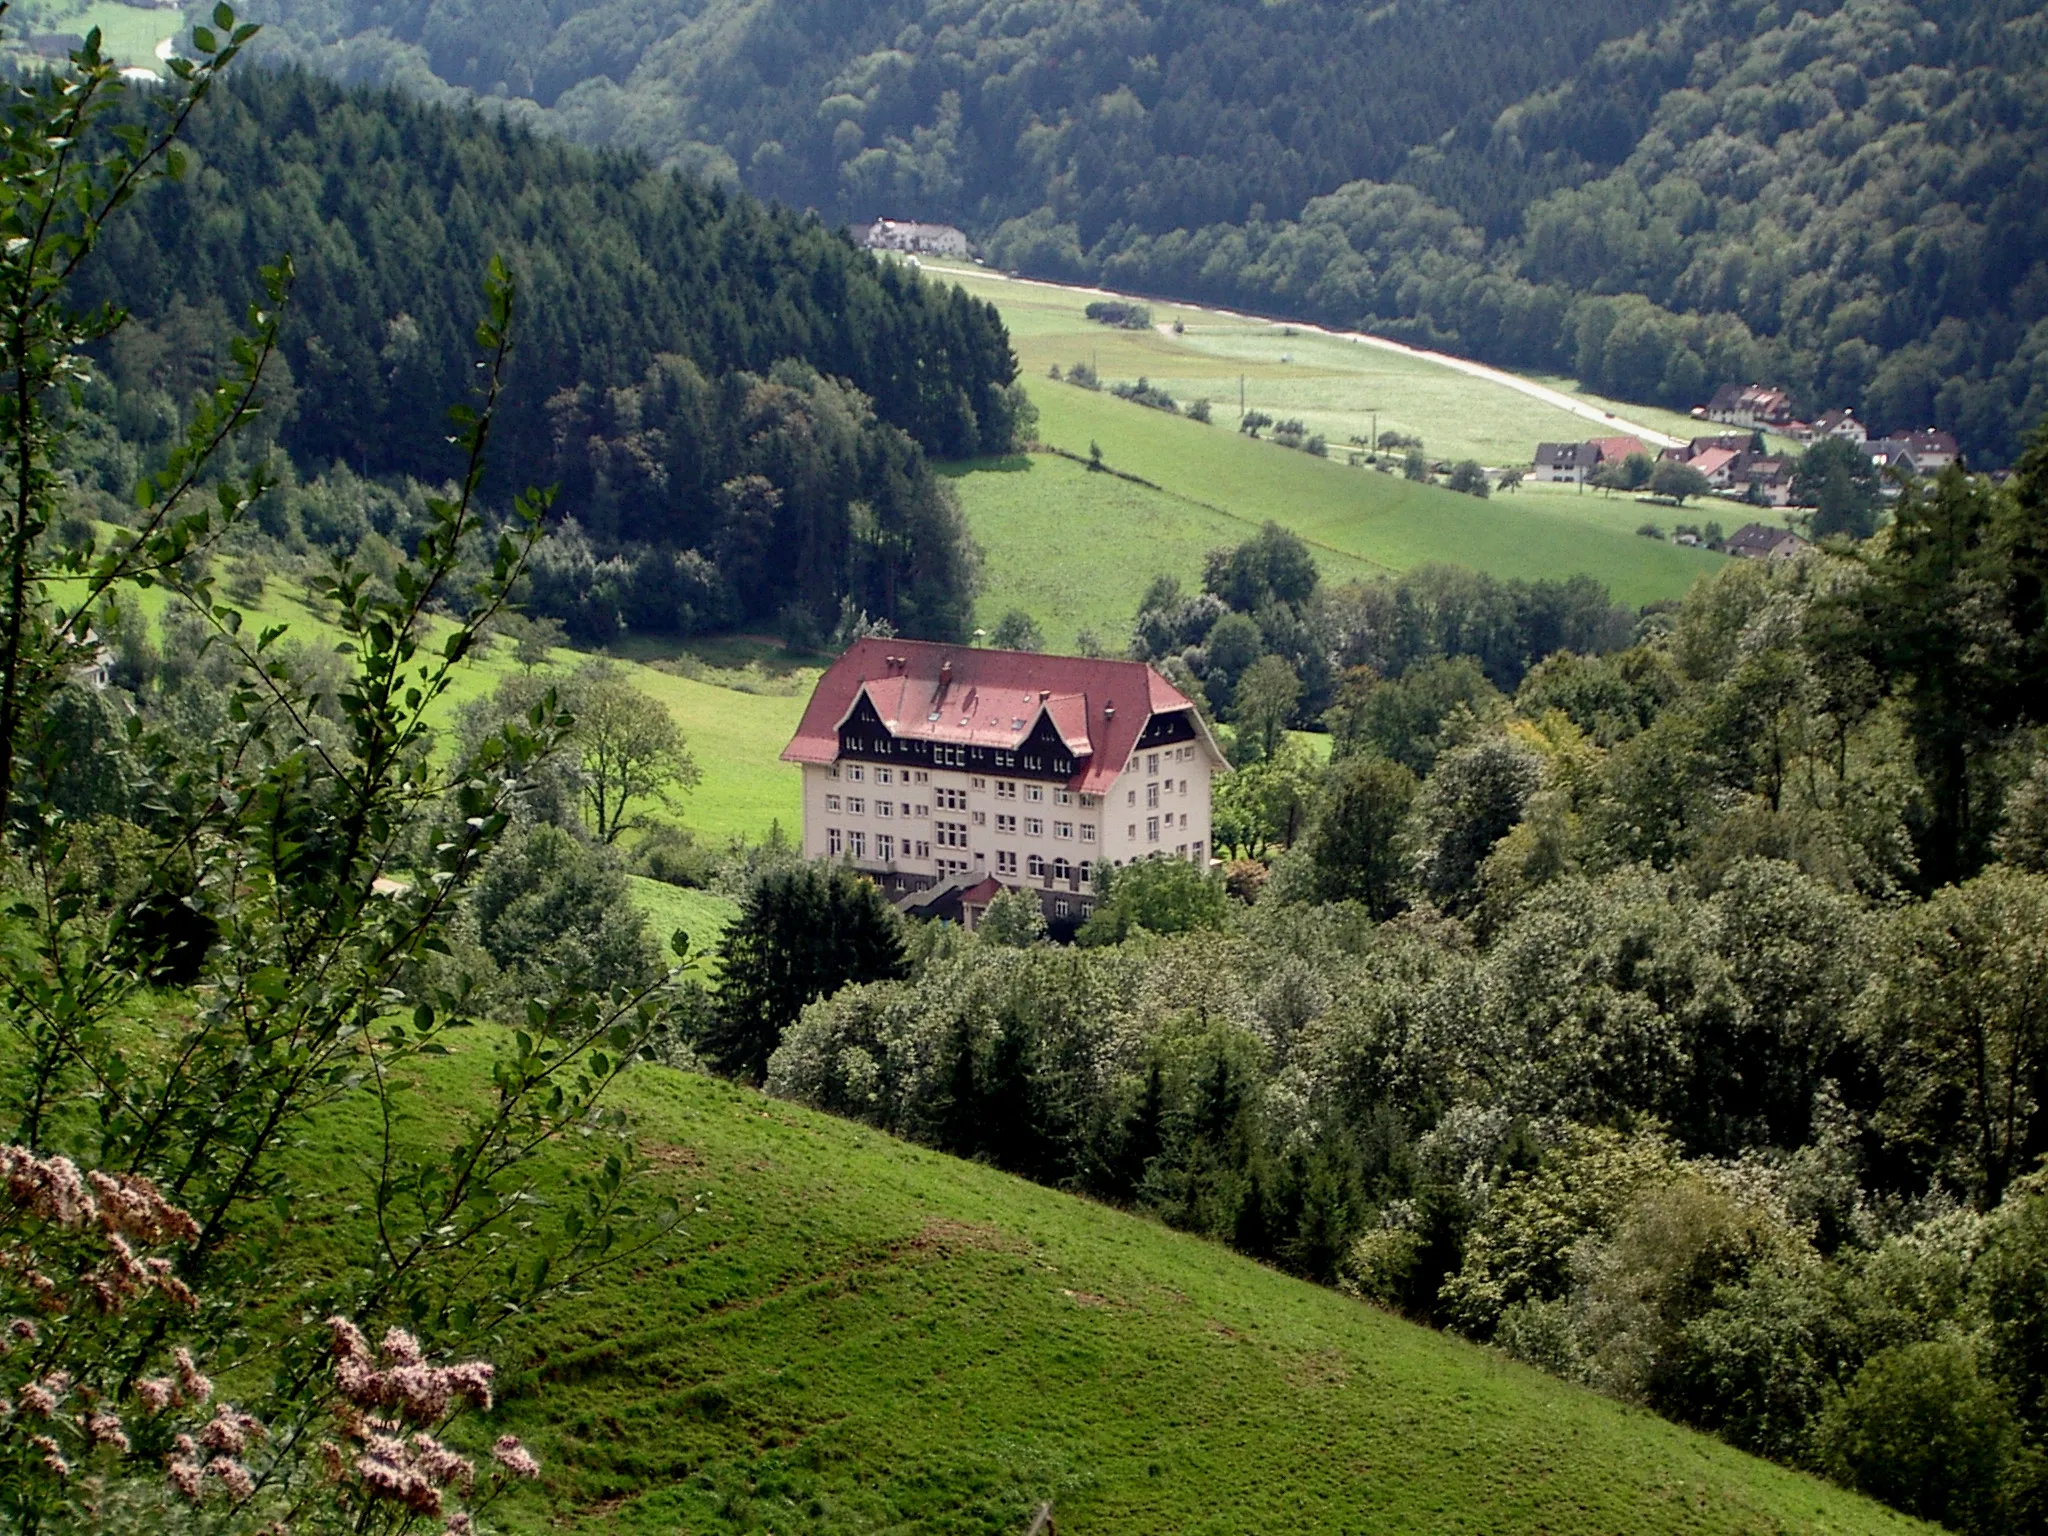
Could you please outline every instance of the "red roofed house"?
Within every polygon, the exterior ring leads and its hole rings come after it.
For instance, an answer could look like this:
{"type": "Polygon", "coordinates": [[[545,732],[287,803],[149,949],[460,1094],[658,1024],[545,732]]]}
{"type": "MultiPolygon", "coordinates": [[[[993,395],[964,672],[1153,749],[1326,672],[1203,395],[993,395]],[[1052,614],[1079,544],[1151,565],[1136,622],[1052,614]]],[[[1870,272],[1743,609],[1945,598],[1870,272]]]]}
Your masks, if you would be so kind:
{"type": "Polygon", "coordinates": [[[1714,421],[1751,428],[1784,427],[1791,423],[1793,415],[1791,399],[1784,391],[1756,384],[1747,386],[1723,385],[1718,389],[1704,413],[1714,421]]]}
{"type": "Polygon", "coordinates": [[[1691,466],[1706,478],[1709,484],[1717,489],[1726,489],[1731,481],[1732,470],[1739,456],[1736,452],[1723,448],[1709,448],[1697,454],[1689,461],[1691,466]]]}
{"type": "Polygon", "coordinates": [[[1631,435],[1591,438],[1586,445],[1593,450],[1593,456],[1596,463],[1621,465],[1634,455],[1641,454],[1647,458],[1651,456],[1649,448],[1640,438],[1631,435]]]}
{"type": "Polygon", "coordinates": [[[1007,886],[1037,890],[1049,922],[1078,921],[1093,907],[1093,869],[1163,854],[1206,865],[1211,850],[1210,784],[1228,766],[1195,706],[1147,664],[1132,661],[1048,656],[890,638],[860,640],[822,675],[783,759],[803,765],[803,850],[807,858],[845,858],[898,896],[987,875],[1007,886]]]}

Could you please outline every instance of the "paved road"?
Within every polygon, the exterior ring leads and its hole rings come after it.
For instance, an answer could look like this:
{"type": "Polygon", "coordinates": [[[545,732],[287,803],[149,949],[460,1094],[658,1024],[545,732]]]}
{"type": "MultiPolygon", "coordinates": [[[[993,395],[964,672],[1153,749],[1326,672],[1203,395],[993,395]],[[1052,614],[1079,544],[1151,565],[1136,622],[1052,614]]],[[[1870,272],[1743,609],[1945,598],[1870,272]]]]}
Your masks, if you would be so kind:
{"type": "MultiPolygon", "coordinates": [[[[1429,362],[1516,391],[1604,428],[1602,435],[1635,435],[1651,446],[1674,446],[1685,440],[1665,432],[1600,409],[1559,390],[1465,358],[1412,346],[1369,333],[1333,330],[1311,324],[1270,319],[1238,312],[1172,301],[1177,308],[1248,324],[1265,325],[1354,342],[1429,362]]],[[[1135,296],[1082,285],[1062,284],[1013,276],[983,267],[971,269],[977,276],[1021,285],[1107,298],[1124,298],[1147,303],[1135,296]]],[[[1170,335],[1171,326],[1163,323],[1155,328],[1170,335]]]]}

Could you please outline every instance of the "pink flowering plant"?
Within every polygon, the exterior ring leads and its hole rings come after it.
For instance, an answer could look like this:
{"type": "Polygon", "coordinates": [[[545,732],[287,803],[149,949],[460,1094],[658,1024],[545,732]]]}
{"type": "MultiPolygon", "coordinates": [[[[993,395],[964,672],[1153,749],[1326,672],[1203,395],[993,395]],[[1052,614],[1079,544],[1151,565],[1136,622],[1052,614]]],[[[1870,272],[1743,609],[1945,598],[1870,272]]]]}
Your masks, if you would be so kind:
{"type": "Polygon", "coordinates": [[[169,1346],[158,1370],[139,1369],[134,1342],[178,1327],[197,1310],[197,1298],[175,1274],[171,1255],[198,1236],[196,1223],[145,1179],[81,1171],[69,1160],[7,1146],[0,1149],[7,1207],[0,1231],[0,1438],[0,1516],[10,1530],[168,1528],[202,1514],[218,1530],[393,1532],[430,1528],[457,1536],[477,1530],[477,1516],[506,1486],[539,1477],[539,1463],[514,1436],[500,1435],[482,1461],[447,1443],[448,1430],[464,1413],[492,1408],[494,1367],[483,1359],[436,1365],[411,1333],[391,1327],[374,1349],[358,1325],[341,1315],[327,1319],[319,1418],[294,1421],[317,1431],[317,1456],[307,1465],[256,1416],[223,1397],[185,1345],[169,1346]]]}

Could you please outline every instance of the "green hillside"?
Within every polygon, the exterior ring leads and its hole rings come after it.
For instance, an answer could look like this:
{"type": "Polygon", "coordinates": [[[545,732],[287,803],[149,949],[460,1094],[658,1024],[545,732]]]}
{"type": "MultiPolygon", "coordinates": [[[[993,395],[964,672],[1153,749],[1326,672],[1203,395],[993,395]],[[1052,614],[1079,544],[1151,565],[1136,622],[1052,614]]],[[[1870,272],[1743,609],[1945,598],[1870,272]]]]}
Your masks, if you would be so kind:
{"type": "MultiPolygon", "coordinates": [[[[647,1068],[626,1084],[652,1178],[701,1205],[668,1263],[606,1276],[579,1302],[531,1322],[510,1343],[523,1361],[494,1424],[527,1436],[550,1470],[538,1494],[499,1513],[513,1529],[606,1532],[1017,1532],[1040,1500],[1052,1500],[1061,1532],[1896,1531],[1921,1528],[1858,1498],[1244,1260],[1214,1244],[709,1079],[647,1068]]],[[[420,1123],[476,1087],[480,1051],[452,1058],[421,1084],[420,1123]]],[[[339,1125],[315,1147],[340,1167],[356,1148],[339,1125]]]]}
{"type": "MultiPolygon", "coordinates": [[[[1578,438],[1598,430],[1591,422],[1506,387],[1414,358],[1186,306],[1158,306],[1152,330],[1117,330],[1085,319],[1090,290],[1013,282],[949,265],[939,273],[996,304],[1014,343],[1044,443],[1081,459],[1097,444],[1108,466],[1149,486],[1036,456],[971,468],[954,481],[985,560],[976,621],[984,627],[1013,606],[1033,614],[1055,647],[1087,628],[1117,644],[1150,577],[1163,571],[1191,581],[1207,548],[1239,542],[1268,518],[1310,540],[1327,582],[1398,571],[1437,560],[1523,580],[1591,573],[1630,606],[1678,596],[1722,557],[1639,537],[1639,524],[1675,520],[1670,507],[1647,509],[1632,499],[1519,492],[1484,501],[1346,463],[1346,438],[1379,428],[1421,435],[1433,455],[1480,456],[1492,464],[1524,462],[1539,438],[1578,438]],[[1248,406],[1278,417],[1298,416],[1330,438],[1332,458],[1320,459],[1233,431],[1240,377],[1248,406]],[[1205,425],[1115,398],[1106,386],[1144,376],[1184,404],[1206,397],[1215,401],[1215,422],[1205,425]],[[1078,361],[1095,368],[1106,388],[1097,393],[1048,378],[1078,361]]],[[[1678,516],[1743,520],[1743,509],[1704,503],[1678,516]]],[[[1654,426],[1675,431],[1683,424],[1653,411],[1654,426]]]]}

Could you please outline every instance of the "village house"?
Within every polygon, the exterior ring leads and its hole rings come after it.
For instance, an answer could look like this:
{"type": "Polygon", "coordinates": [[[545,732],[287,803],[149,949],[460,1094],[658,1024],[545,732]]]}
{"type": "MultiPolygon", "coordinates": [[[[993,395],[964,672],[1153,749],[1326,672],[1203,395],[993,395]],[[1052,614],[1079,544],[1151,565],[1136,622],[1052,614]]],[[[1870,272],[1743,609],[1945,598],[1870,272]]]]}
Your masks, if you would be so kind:
{"type": "Polygon", "coordinates": [[[1195,705],[1145,663],[991,650],[890,638],[857,641],[821,676],[784,758],[803,770],[803,852],[807,858],[843,859],[870,876],[906,910],[957,914],[970,926],[998,887],[1033,890],[1054,927],[1077,923],[1093,909],[1095,868],[1164,855],[1206,866],[1212,849],[1210,783],[1229,767],[1195,705]]]}
{"type": "Polygon", "coordinates": [[[1875,462],[1880,462],[1880,467],[1892,467],[1923,476],[1933,475],[1955,463],[1959,455],[1958,445],[1951,434],[1936,428],[1892,434],[1868,446],[1875,462]]]}
{"type": "Polygon", "coordinates": [[[1688,461],[1691,467],[1705,478],[1709,486],[1716,490],[1727,490],[1731,483],[1733,468],[1739,456],[1737,451],[1724,448],[1710,448],[1696,454],[1688,461]]]}
{"type": "Polygon", "coordinates": [[[1789,429],[1794,423],[1793,405],[1790,397],[1784,391],[1756,384],[1747,386],[1723,385],[1717,390],[1704,413],[1710,420],[1755,429],[1789,429]]]}
{"type": "Polygon", "coordinates": [[[1530,479],[1541,482],[1583,484],[1590,474],[1594,463],[1590,445],[1583,443],[1546,443],[1538,443],[1530,479]]]}
{"type": "Polygon", "coordinates": [[[1788,459],[1745,452],[1738,455],[1730,470],[1729,490],[1734,494],[1764,505],[1782,508],[1790,503],[1793,463],[1788,459]]]}
{"type": "Polygon", "coordinates": [[[1651,456],[1648,446],[1641,439],[1631,435],[1591,438],[1584,446],[1593,452],[1595,465],[1608,464],[1619,464],[1636,455],[1651,456]]]}
{"type": "Polygon", "coordinates": [[[965,233],[954,226],[884,218],[877,220],[862,232],[862,243],[870,249],[965,258],[969,253],[969,243],[965,233]]]}
{"type": "Polygon", "coordinates": [[[1835,437],[1860,445],[1869,439],[1865,428],[1852,412],[1844,409],[1832,409],[1823,413],[1814,424],[1810,437],[1810,441],[1817,441],[1824,437],[1835,437]]]}
{"type": "Polygon", "coordinates": [[[1647,445],[1635,436],[1612,436],[1575,443],[1540,443],[1537,447],[1530,478],[1539,482],[1585,484],[1595,469],[1606,464],[1619,464],[1636,454],[1650,455],[1647,445]]]}
{"type": "Polygon", "coordinates": [[[1725,553],[1735,557],[1774,560],[1791,558],[1809,547],[1806,541],[1787,529],[1751,522],[1738,530],[1725,541],[1725,553]]]}

